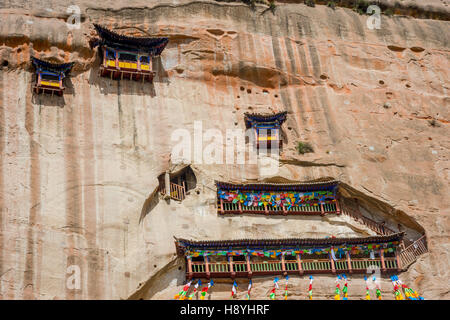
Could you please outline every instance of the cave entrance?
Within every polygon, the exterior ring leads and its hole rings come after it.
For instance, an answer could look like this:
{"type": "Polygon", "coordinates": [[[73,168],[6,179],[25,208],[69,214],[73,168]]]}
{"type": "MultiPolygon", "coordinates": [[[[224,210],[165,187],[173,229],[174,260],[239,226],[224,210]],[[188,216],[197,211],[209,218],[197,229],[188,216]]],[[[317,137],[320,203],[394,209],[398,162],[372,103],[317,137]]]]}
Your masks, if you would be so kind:
{"type": "Polygon", "coordinates": [[[169,197],[172,199],[181,201],[185,199],[187,193],[191,190],[195,188],[197,181],[194,173],[190,166],[186,166],[180,170],[173,172],[166,171],[158,177],[159,183],[159,189],[161,194],[169,197]],[[169,185],[170,192],[168,194],[166,185],[169,185]]]}

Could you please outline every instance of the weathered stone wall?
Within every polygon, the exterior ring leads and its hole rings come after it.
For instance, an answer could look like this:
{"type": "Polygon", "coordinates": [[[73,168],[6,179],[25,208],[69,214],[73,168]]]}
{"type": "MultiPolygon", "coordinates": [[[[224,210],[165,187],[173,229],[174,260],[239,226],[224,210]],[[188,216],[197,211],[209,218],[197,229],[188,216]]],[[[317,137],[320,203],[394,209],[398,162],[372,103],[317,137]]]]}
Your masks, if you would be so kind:
{"type": "MultiPolygon", "coordinates": [[[[262,112],[288,110],[288,119],[283,126],[287,139],[277,176],[299,181],[331,176],[354,188],[357,197],[368,202],[379,201],[385,204],[384,213],[426,231],[430,252],[423,256],[402,275],[402,280],[428,298],[448,298],[449,189],[449,55],[448,22],[400,17],[383,17],[380,31],[366,28],[366,18],[344,8],[308,7],[302,4],[279,4],[273,14],[263,5],[252,9],[243,4],[206,1],[175,1],[168,3],[130,1],[124,6],[115,1],[94,5],[78,1],[82,14],[81,29],[69,30],[66,25],[66,4],[59,1],[41,2],[1,2],[0,55],[0,149],[2,154],[0,176],[0,296],[4,299],[34,298],[39,299],[171,298],[182,286],[184,266],[175,256],[173,236],[197,239],[224,239],[248,237],[284,237],[370,234],[343,217],[337,222],[302,218],[218,217],[215,208],[214,179],[244,181],[258,179],[257,166],[192,164],[198,179],[197,187],[182,204],[160,200],[150,212],[145,204],[158,185],[157,176],[170,167],[171,133],[178,128],[193,130],[194,121],[202,121],[203,129],[218,128],[225,137],[225,129],[244,128],[243,115],[245,111],[262,112]],[[92,23],[99,23],[126,34],[168,36],[170,41],[161,58],[155,61],[157,76],[153,85],[124,81],[120,82],[98,77],[99,58],[88,42],[95,34],[92,23]],[[32,95],[30,55],[77,62],[63,98],[32,95]],[[67,288],[67,266],[80,265],[82,278],[80,291],[67,288]],[[296,141],[309,141],[314,147],[315,153],[298,155],[295,148],[296,141]]],[[[333,292],[334,277],[316,277],[315,296],[325,298],[333,292]]],[[[307,278],[293,280],[293,298],[305,298],[307,278]]],[[[265,298],[272,278],[255,281],[255,297],[265,298]]],[[[364,294],[362,279],[355,277],[351,283],[351,298],[361,298],[364,294]]],[[[216,287],[212,298],[228,297],[230,286],[216,287]]],[[[384,296],[390,295],[391,286],[384,280],[384,296]]]]}

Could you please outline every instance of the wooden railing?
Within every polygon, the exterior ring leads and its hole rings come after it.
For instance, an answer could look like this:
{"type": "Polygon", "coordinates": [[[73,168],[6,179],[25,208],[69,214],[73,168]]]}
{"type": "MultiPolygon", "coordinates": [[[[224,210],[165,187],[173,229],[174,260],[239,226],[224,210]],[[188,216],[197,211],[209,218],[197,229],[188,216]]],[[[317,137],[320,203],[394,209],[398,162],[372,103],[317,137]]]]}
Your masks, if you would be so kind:
{"type": "MultiPolygon", "coordinates": [[[[186,192],[185,187],[174,183],[170,183],[170,197],[173,199],[181,201],[185,199],[186,197],[186,192]]],[[[166,190],[164,186],[160,186],[160,191],[162,195],[165,195],[166,194],[166,190]]]]}
{"type": "Polygon", "coordinates": [[[417,260],[417,257],[427,252],[426,238],[424,234],[422,237],[415,241],[406,248],[401,251],[400,256],[401,261],[402,265],[402,268],[406,269],[408,266],[417,260]]]}
{"type": "Polygon", "coordinates": [[[362,215],[359,211],[360,210],[356,210],[350,206],[348,206],[344,205],[343,207],[342,205],[342,213],[347,215],[366,226],[375,232],[380,235],[387,235],[395,233],[395,231],[386,226],[379,223],[369,218],[362,215]]]}
{"type": "Polygon", "coordinates": [[[283,206],[275,207],[271,205],[257,206],[246,206],[237,201],[237,203],[227,202],[220,200],[218,207],[218,212],[222,214],[239,214],[244,213],[261,214],[284,215],[322,215],[332,213],[340,213],[338,205],[336,203],[332,203],[314,206],[294,206],[287,208],[283,206]]]}
{"type": "Polygon", "coordinates": [[[380,257],[373,259],[368,258],[356,259],[343,259],[333,260],[329,259],[299,260],[278,260],[260,261],[208,262],[206,267],[206,262],[191,262],[191,274],[187,273],[188,277],[192,278],[211,277],[245,277],[261,275],[306,274],[329,273],[349,272],[350,273],[364,273],[377,267],[383,272],[398,272],[399,268],[396,257],[384,257],[382,261],[380,257]],[[250,266],[250,273],[247,267],[250,266]],[[232,276],[231,267],[233,271],[232,276]]]}
{"type": "MultiPolygon", "coordinates": [[[[417,257],[427,252],[427,247],[425,234],[423,236],[416,240],[412,242],[405,238],[401,246],[402,247],[399,256],[401,264],[401,269],[405,270],[407,267],[417,260],[417,257]],[[405,248],[405,244],[407,247],[405,248]]],[[[370,228],[372,230],[381,235],[387,235],[395,233],[395,231],[371,219],[364,216],[357,210],[347,205],[342,205],[342,213],[347,215],[351,217],[370,228]]],[[[385,263],[390,263],[387,259],[385,263]]]]}

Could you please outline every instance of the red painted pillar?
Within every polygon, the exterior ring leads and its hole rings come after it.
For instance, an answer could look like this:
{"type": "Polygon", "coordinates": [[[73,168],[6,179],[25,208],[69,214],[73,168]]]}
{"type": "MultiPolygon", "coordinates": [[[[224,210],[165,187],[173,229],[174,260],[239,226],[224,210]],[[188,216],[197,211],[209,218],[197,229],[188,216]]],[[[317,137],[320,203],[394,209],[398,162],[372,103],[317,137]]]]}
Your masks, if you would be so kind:
{"type": "Polygon", "coordinates": [[[207,255],[204,255],[205,268],[207,280],[208,278],[209,280],[210,276],[209,264],[207,255]]]}
{"type": "Polygon", "coordinates": [[[331,254],[330,252],[329,257],[331,263],[332,273],[334,274],[336,273],[335,264],[335,263],[331,255],[331,254]]]}
{"type": "Polygon", "coordinates": [[[384,253],[383,249],[380,249],[379,252],[381,260],[381,270],[382,272],[386,272],[386,268],[385,264],[384,253]]]}
{"type": "Polygon", "coordinates": [[[282,271],[284,276],[288,275],[287,274],[285,262],[285,256],[284,251],[281,256],[282,271]]]}
{"type": "Polygon", "coordinates": [[[223,204],[223,199],[220,199],[220,211],[223,215],[224,211],[223,204]]]}
{"type": "Polygon", "coordinates": [[[246,257],[247,267],[248,277],[251,278],[252,276],[251,266],[250,261],[250,254],[248,253],[246,257]]]}
{"type": "Polygon", "coordinates": [[[230,270],[231,278],[234,279],[236,274],[233,268],[233,256],[230,255],[228,258],[229,258],[229,266],[230,270]]]}
{"type": "Polygon", "coordinates": [[[351,263],[350,253],[348,250],[346,253],[348,267],[349,273],[353,273],[351,263]]]}
{"type": "Polygon", "coordinates": [[[341,213],[341,212],[339,204],[339,199],[336,199],[336,203],[335,201],[336,205],[336,212],[339,216],[341,213]]]}
{"type": "Polygon", "coordinates": [[[296,259],[297,257],[297,261],[299,273],[302,276],[304,274],[304,270],[303,272],[301,263],[300,254],[297,254],[296,259]]]}
{"type": "Polygon", "coordinates": [[[192,260],[189,256],[187,259],[188,274],[188,278],[191,279],[193,278],[192,261],[192,260]]]}
{"type": "Polygon", "coordinates": [[[402,269],[402,265],[399,252],[400,252],[399,247],[397,247],[395,253],[397,264],[397,270],[399,273],[402,269]]]}

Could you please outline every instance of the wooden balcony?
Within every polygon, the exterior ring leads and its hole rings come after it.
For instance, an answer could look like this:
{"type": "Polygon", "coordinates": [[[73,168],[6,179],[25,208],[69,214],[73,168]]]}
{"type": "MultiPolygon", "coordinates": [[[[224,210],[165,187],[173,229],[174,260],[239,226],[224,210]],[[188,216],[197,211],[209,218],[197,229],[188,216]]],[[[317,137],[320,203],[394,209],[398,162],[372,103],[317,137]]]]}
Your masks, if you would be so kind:
{"type": "Polygon", "coordinates": [[[36,84],[33,88],[34,92],[37,94],[45,93],[47,94],[51,94],[52,96],[55,94],[59,96],[62,96],[65,88],[58,82],[43,81],[39,84],[36,84]]]}
{"type": "Polygon", "coordinates": [[[404,249],[402,251],[400,254],[400,257],[403,268],[407,268],[410,265],[417,260],[417,257],[427,252],[426,238],[425,235],[420,238],[404,249]]]}
{"type": "MultiPolygon", "coordinates": [[[[174,183],[170,183],[170,198],[176,200],[181,201],[185,199],[186,197],[186,189],[183,182],[183,185],[179,185],[174,183]]],[[[166,194],[166,190],[164,186],[160,186],[160,190],[159,188],[161,194],[164,195],[166,194]]]]}
{"type": "Polygon", "coordinates": [[[395,273],[399,271],[397,260],[394,256],[387,258],[382,258],[372,259],[368,258],[360,259],[341,259],[336,261],[329,259],[301,260],[280,260],[249,262],[245,261],[223,262],[194,262],[188,263],[188,268],[187,277],[191,279],[194,278],[246,278],[256,276],[297,274],[301,275],[306,274],[333,274],[342,272],[351,273],[365,273],[369,270],[373,270],[375,267],[379,267],[382,273],[395,273]]]}
{"type": "Polygon", "coordinates": [[[152,82],[154,73],[151,69],[150,64],[142,64],[138,61],[131,62],[111,59],[105,59],[103,63],[100,67],[100,75],[103,77],[108,77],[111,79],[119,80],[127,79],[137,81],[145,81],[152,82]]]}
{"type": "Polygon", "coordinates": [[[239,202],[237,203],[227,202],[220,200],[218,207],[218,214],[256,214],[279,215],[315,215],[336,214],[340,214],[339,206],[335,203],[324,204],[315,206],[293,206],[288,209],[284,207],[273,207],[272,205],[258,206],[244,206],[239,202]]]}

